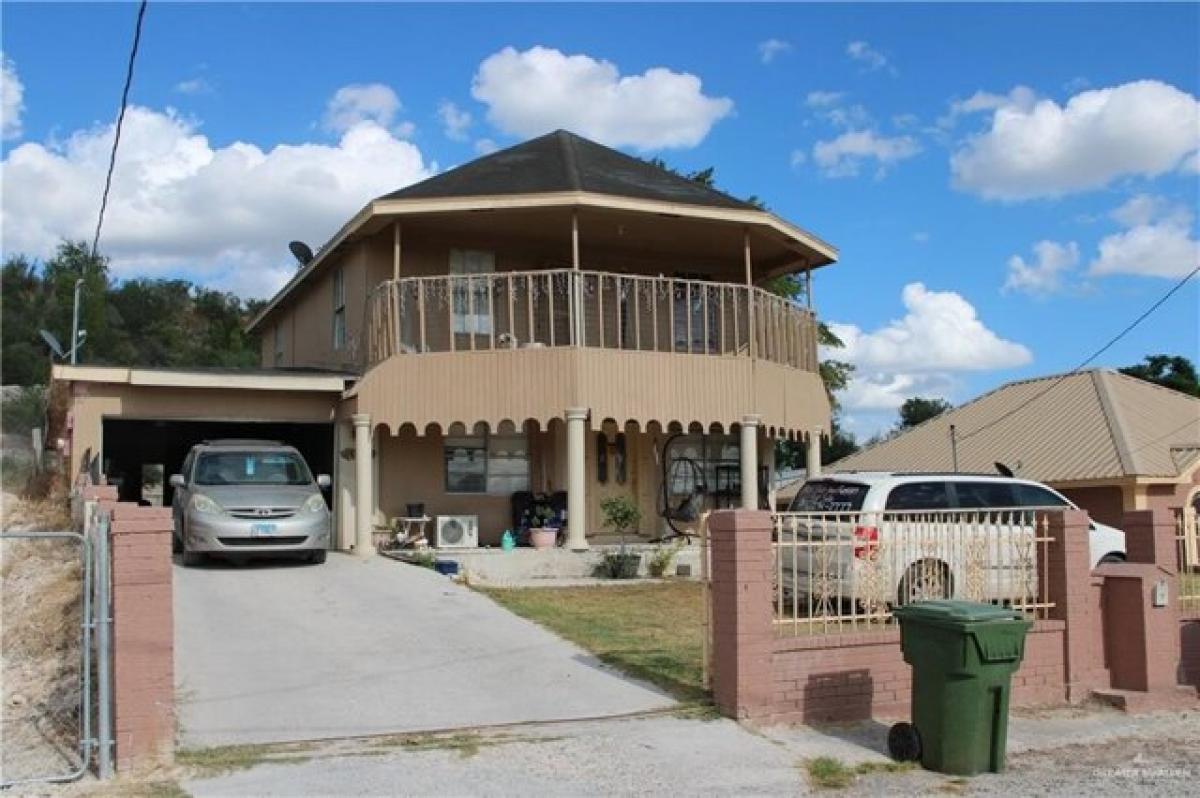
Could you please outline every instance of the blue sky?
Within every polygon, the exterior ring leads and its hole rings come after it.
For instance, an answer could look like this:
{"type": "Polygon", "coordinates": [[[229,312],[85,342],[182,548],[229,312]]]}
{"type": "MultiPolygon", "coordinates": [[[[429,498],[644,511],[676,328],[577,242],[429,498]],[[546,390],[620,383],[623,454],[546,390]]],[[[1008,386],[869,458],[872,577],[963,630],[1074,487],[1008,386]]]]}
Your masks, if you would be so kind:
{"type": "MultiPolygon", "coordinates": [[[[863,436],[892,422],[897,402],[919,392],[962,401],[1010,379],[1070,369],[1197,264],[1200,6],[1176,5],[763,5],[572,6],[150,4],[132,96],[134,105],[106,248],[120,276],[182,274],[209,284],[260,295],[274,289],[292,268],[282,242],[295,237],[319,241],[372,196],[552,127],[566,127],[641,155],[656,155],[685,170],[713,165],[723,189],[762,197],[774,211],[839,246],[842,261],[818,274],[815,293],[820,314],[844,333],[861,377],[845,401],[851,426],[863,436]]],[[[135,5],[3,5],[4,101],[4,248],[43,256],[59,237],[87,235],[94,215],[135,5]]],[[[1200,294],[1195,281],[1099,361],[1122,366],[1152,352],[1200,354],[1200,294]]]]}

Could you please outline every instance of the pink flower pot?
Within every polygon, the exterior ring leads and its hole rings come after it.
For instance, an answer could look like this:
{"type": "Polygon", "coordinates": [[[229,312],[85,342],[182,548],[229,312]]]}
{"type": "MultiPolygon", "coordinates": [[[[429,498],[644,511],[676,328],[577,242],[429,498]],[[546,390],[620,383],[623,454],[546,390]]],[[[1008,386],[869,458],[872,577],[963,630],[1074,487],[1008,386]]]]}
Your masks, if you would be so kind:
{"type": "Polygon", "coordinates": [[[554,547],[557,539],[558,528],[532,528],[530,531],[530,541],[532,546],[536,549],[545,549],[554,547]]]}

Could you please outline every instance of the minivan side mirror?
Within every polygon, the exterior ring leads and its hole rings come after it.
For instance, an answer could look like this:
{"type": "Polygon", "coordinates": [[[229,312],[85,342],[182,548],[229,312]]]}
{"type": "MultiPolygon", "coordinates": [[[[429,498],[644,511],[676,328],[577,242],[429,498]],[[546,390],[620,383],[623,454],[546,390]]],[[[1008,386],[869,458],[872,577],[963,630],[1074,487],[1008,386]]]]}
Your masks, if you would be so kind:
{"type": "Polygon", "coordinates": [[[174,474],[170,476],[169,481],[170,486],[174,488],[184,488],[186,484],[184,478],[181,474],[174,474]]]}
{"type": "Polygon", "coordinates": [[[319,488],[324,489],[331,487],[332,483],[330,475],[325,474],[319,474],[316,479],[316,482],[319,488]]]}

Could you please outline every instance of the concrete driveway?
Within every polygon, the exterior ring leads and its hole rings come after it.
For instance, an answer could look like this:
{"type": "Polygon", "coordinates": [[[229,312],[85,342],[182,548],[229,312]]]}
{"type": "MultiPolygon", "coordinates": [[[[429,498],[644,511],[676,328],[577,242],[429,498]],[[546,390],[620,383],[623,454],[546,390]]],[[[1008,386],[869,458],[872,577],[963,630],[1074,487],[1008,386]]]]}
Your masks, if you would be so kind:
{"type": "Polygon", "coordinates": [[[575,646],[429,570],[377,558],[363,560],[332,552],[325,565],[313,566],[283,562],[232,566],[219,563],[199,568],[175,567],[175,661],[181,744],[185,747],[315,739],[546,720],[598,717],[669,707],[674,700],[652,687],[623,677],[575,646]]]}

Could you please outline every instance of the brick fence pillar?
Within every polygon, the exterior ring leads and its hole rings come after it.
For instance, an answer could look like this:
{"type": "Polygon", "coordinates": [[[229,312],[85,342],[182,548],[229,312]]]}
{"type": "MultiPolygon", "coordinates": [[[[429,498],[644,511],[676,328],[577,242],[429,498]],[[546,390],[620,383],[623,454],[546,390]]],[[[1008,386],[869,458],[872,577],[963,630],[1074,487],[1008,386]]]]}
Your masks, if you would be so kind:
{"type": "Polygon", "coordinates": [[[1172,510],[1165,508],[1150,510],[1138,510],[1126,512],[1123,517],[1123,527],[1126,537],[1127,561],[1131,563],[1155,564],[1168,569],[1173,572],[1177,570],[1175,519],[1172,510]]]}
{"type": "Polygon", "coordinates": [[[774,645],[772,610],[774,555],[771,536],[772,522],[770,513],[756,510],[732,510],[714,512],[709,519],[712,567],[711,580],[713,615],[713,689],[716,705],[723,714],[738,720],[753,720],[769,716],[772,696],[772,657],[774,645]]]}
{"type": "Polygon", "coordinates": [[[173,760],[174,730],[173,616],[171,534],[172,526],[171,509],[119,503],[111,507],[111,567],[112,571],[114,728],[117,769],[125,770],[169,763],[173,760]]]}
{"type": "Polygon", "coordinates": [[[1046,599],[1055,605],[1049,610],[1049,618],[1065,621],[1063,662],[1066,701],[1074,703],[1087,699],[1093,689],[1108,687],[1108,676],[1104,663],[1104,645],[1101,608],[1101,579],[1092,574],[1089,539],[1089,519],[1086,512],[1077,509],[1045,513],[1050,541],[1039,561],[1040,579],[1047,589],[1046,599]]]}

